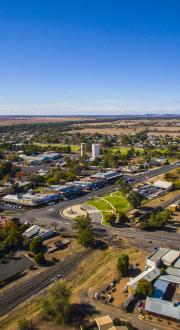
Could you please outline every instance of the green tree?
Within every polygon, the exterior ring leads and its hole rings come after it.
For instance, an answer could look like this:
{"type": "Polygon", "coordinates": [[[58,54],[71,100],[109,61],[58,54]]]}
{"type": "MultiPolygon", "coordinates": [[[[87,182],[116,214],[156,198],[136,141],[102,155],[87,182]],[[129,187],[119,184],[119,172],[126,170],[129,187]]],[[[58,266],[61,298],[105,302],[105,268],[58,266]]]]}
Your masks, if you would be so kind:
{"type": "Polygon", "coordinates": [[[34,258],[35,262],[39,265],[43,265],[45,262],[44,254],[41,252],[37,254],[36,254],[34,258]]]}
{"type": "Polygon", "coordinates": [[[44,248],[42,241],[43,240],[39,237],[36,237],[31,241],[30,246],[30,251],[35,254],[37,254],[41,252],[43,252],[44,248]]]}
{"type": "Polygon", "coordinates": [[[142,279],[138,282],[136,290],[136,293],[142,296],[146,297],[151,295],[153,290],[153,287],[152,283],[144,279],[142,279]]]}
{"type": "Polygon", "coordinates": [[[109,224],[114,225],[116,220],[116,214],[114,213],[107,213],[105,216],[105,222],[109,224]]]}
{"type": "Polygon", "coordinates": [[[46,298],[42,298],[40,302],[40,306],[42,311],[46,314],[50,315],[57,323],[62,325],[66,323],[68,321],[70,308],[69,300],[71,293],[70,289],[68,288],[67,287],[63,281],[61,281],[54,283],[54,285],[48,290],[48,295],[46,298]]]}
{"type": "Polygon", "coordinates": [[[79,244],[86,247],[90,246],[93,240],[93,233],[92,222],[89,216],[88,215],[86,216],[77,217],[74,221],[74,227],[76,231],[77,235],[77,240],[79,244]]]}
{"type": "Polygon", "coordinates": [[[133,207],[136,208],[141,205],[141,202],[142,198],[140,194],[139,193],[135,191],[131,191],[128,195],[128,200],[133,207]]]}
{"type": "Polygon", "coordinates": [[[121,254],[118,259],[117,264],[117,269],[118,271],[121,275],[122,276],[124,277],[125,276],[128,274],[129,266],[129,256],[125,254],[121,254]]]}

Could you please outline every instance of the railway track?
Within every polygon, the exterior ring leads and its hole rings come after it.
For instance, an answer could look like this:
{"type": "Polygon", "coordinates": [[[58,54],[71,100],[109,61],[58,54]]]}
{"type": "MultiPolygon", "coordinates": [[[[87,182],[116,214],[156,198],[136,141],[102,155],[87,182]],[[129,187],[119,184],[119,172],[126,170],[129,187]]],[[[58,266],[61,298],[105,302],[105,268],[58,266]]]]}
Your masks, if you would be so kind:
{"type": "Polygon", "coordinates": [[[37,275],[31,279],[9,290],[0,296],[0,317],[7,313],[12,309],[33,295],[39,293],[43,289],[52,283],[52,280],[56,275],[61,274],[63,278],[70,274],[79,264],[83,259],[90,255],[93,251],[94,250],[90,249],[80,252],[73,256],[71,256],[51,267],[49,270],[37,275]]]}

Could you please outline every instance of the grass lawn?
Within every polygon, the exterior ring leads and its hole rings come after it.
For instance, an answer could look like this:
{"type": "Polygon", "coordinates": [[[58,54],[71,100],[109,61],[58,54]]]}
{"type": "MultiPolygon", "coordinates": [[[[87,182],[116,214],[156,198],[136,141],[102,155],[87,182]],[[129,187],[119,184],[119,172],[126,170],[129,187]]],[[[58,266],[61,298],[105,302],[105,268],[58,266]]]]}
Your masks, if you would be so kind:
{"type": "Polygon", "coordinates": [[[116,208],[119,213],[123,214],[131,208],[131,206],[126,197],[125,195],[124,197],[120,191],[113,193],[110,195],[105,197],[107,201],[108,201],[116,208]]]}
{"type": "Polygon", "coordinates": [[[104,219],[105,219],[105,215],[108,213],[114,213],[114,208],[121,214],[123,214],[128,211],[131,207],[131,206],[126,197],[122,195],[123,194],[119,191],[113,193],[112,194],[101,197],[97,197],[91,200],[86,203],[87,205],[91,205],[97,208],[102,214],[104,219]],[[111,205],[112,203],[112,207],[111,205]]]}
{"type": "MultiPolygon", "coordinates": [[[[118,151],[120,151],[122,155],[126,155],[128,150],[130,150],[130,148],[128,147],[114,147],[109,149],[114,153],[118,151]]],[[[138,150],[143,152],[143,149],[141,148],[135,148],[135,150],[138,150]]]]}
{"type": "Polygon", "coordinates": [[[95,207],[103,213],[104,212],[112,211],[112,209],[109,204],[110,203],[108,203],[104,200],[100,198],[96,197],[98,198],[95,198],[91,200],[86,203],[87,205],[91,205],[95,207]]]}
{"type": "MultiPolygon", "coordinates": [[[[68,145],[61,143],[48,143],[50,144],[46,143],[35,143],[33,144],[38,145],[42,147],[52,146],[61,147],[67,147],[68,145]]],[[[80,150],[80,146],[78,145],[69,145],[71,148],[72,152],[78,152],[80,150]]]]}

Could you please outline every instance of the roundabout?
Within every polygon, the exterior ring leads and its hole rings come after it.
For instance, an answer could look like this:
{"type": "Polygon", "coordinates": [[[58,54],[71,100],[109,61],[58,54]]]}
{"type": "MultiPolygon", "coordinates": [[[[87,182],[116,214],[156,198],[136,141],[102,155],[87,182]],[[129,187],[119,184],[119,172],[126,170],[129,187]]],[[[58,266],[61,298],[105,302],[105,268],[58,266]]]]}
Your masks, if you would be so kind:
{"type": "Polygon", "coordinates": [[[67,219],[72,219],[73,221],[76,217],[81,216],[85,216],[89,215],[92,220],[92,222],[95,222],[102,223],[103,218],[101,213],[96,207],[83,204],[76,204],[69,207],[65,208],[60,212],[61,216],[67,219]]]}

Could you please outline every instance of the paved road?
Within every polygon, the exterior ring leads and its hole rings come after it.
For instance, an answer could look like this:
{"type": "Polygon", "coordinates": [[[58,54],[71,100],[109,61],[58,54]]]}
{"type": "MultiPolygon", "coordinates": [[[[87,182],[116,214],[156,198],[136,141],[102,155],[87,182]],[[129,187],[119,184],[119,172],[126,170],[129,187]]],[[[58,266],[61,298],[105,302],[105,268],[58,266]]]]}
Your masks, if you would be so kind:
{"type": "Polygon", "coordinates": [[[51,267],[46,271],[42,273],[37,275],[23,283],[19,285],[14,288],[7,290],[5,294],[0,295],[0,316],[4,315],[16,306],[24,301],[33,295],[39,293],[43,289],[52,283],[52,280],[56,275],[61,274],[63,278],[67,277],[78,265],[80,261],[81,261],[93,252],[92,248],[86,250],[75,254],[75,255],[67,257],[64,261],[58,263],[51,267]]]}

